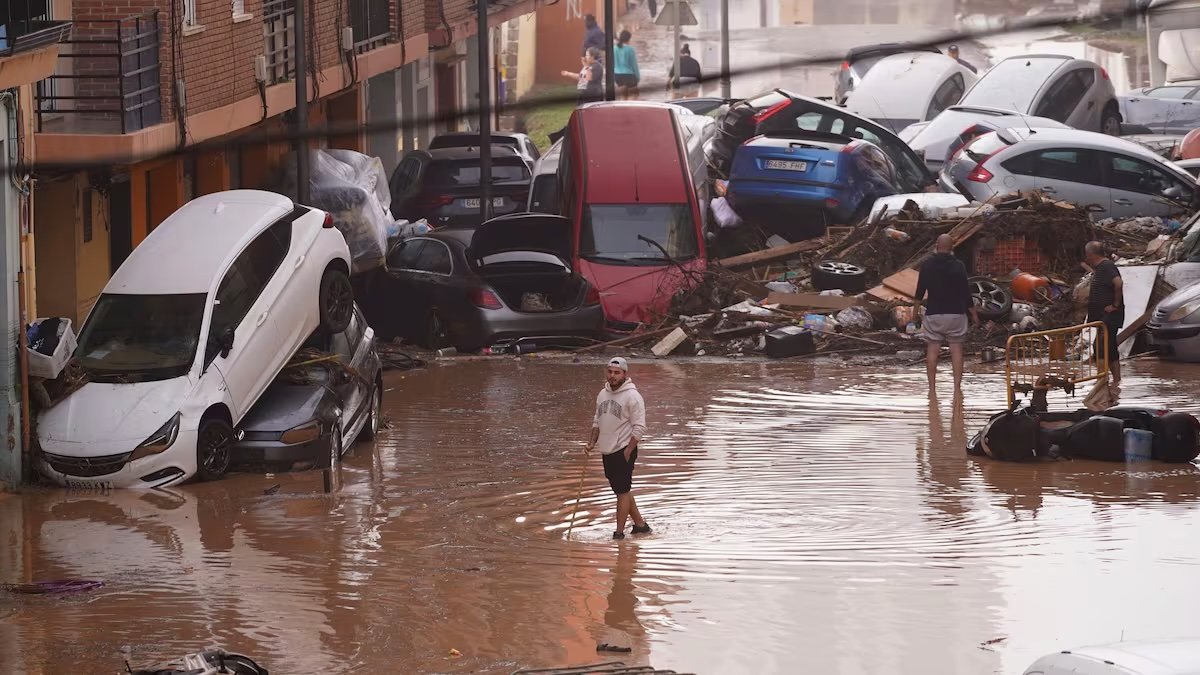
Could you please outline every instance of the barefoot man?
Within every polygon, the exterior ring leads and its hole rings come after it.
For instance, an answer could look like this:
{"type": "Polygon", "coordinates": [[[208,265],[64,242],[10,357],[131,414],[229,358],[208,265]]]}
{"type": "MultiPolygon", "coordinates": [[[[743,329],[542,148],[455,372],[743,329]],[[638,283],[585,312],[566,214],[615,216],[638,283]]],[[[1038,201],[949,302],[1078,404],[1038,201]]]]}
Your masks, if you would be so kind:
{"type": "Polygon", "coordinates": [[[977,322],[977,311],[972,301],[965,265],[953,255],[953,239],[947,234],[942,234],[936,239],[935,252],[920,268],[915,297],[919,306],[928,294],[922,326],[922,335],[927,345],[926,359],[928,384],[931,392],[935,389],[936,371],[942,344],[949,344],[951,357],[955,392],[960,392],[964,361],[963,342],[969,328],[968,315],[977,322]]]}
{"type": "Polygon", "coordinates": [[[639,442],[646,430],[644,401],[633,382],[628,378],[628,363],[624,358],[616,357],[607,362],[606,384],[597,397],[597,404],[590,439],[584,451],[589,454],[598,448],[602,456],[604,472],[618,501],[614,539],[623,539],[627,519],[631,517],[633,521],[632,534],[647,534],[652,530],[642,517],[631,492],[632,478],[639,442]]]}

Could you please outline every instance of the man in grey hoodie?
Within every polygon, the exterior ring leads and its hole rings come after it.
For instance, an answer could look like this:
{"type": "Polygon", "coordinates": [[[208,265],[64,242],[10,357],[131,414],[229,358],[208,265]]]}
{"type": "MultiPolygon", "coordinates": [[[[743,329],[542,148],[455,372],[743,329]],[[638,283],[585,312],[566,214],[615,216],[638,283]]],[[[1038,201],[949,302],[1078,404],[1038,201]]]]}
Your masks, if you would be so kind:
{"type": "Polygon", "coordinates": [[[646,429],[644,401],[633,382],[628,378],[628,363],[624,358],[616,357],[607,362],[606,385],[599,393],[590,438],[585,450],[589,456],[593,449],[599,449],[602,455],[605,474],[618,501],[616,516],[617,526],[613,539],[623,539],[627,519],[631,517],[634,524],[632,530],[633,534],[647,534],[652,530],[642,516],[631,493],[632,477],[639,443],[646,429]]]}

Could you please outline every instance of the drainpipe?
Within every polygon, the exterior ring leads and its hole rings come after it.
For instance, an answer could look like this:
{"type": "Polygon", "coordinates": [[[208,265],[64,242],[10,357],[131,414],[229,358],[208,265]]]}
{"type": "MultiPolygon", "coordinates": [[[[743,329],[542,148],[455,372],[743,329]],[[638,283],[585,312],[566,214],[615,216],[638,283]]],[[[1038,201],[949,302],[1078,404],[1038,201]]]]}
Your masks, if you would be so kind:
{"type": "MultiPolygon", "coordinates": [[[[31,429],[29,389],[29,369],[25,326],[28,320],[25,299],[24,254],[25,248],[21,243],[21,236],[27,229],[26,225],[29,219],[29,197],[24,190],[18,190],[18,264],[16,281],[18,297],[17,327],[18,375],[17,385],[20,390],[20,408],[19,413],[21,426],[20,473],[17,477],[18,482],[23,482],[30,473],[31,462],[25,461],[31,457],[31,429]]],[[[6,104],[10,114],[16,117],[17,124],[20,125],[18,100],[16,95],[9,91],[0,92],[0,104],[6,104]]],[[[16,152],[22,154],[23,148],[17,143],[16,152]]],[[[11,138],[6,141],[15,143],[18,139],[11,138]]],[[[2,163],[7,167],[7,157],[2,163]]],[[[8,120],[4,120],[6,129],[8,120]]]]}

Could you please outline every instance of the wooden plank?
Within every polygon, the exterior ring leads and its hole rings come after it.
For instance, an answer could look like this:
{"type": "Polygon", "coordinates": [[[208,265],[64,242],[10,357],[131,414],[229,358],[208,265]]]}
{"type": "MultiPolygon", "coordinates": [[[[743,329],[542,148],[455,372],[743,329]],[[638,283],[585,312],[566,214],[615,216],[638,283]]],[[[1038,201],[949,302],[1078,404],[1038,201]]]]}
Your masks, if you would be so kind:
{"type": "Polygon", "coordinates": [[[855,297],[835,296],[825,296],[809,293],[785,293],[771,292],[762,304],[777,304],[786,307],[832,309],[839,310],[858,305],[859,301],[855,297]]]}
{"type": "Polygon", "coordinates": [[[785,260],[801,253],[816,250],[825,245],[824,239],[813,239],[757,251],[716,261],[717,264],[727,269],[734,269],[766,263],[785,260]]]}
{"type": "Polygon", "coordinates": [[[671,332],[675,327],[671,326],[641,333],[637,333],[607,342],[585,346],[574,351],[579,352],[584,352],[599,351],[609,347],[621,346],[634,343],[653,338],[664,336],[671,332]]]}
{"type": "Polygon", "coordinates": [[[919,279],[919,272],[911,268],[906,268],[887,277],[883,280],[882,285],[891,290],[904,295],[910,298],[915,298],[919,279]]]}
{"type": "Polygon", "coordinates": [[[652,353],[659,358],[668,355],[688,338],[687,334],[681,327],[677,327],[651,348],[652,353]]]}
{"type": "Polygon", "coordinates": [[[882,285],[879,285],[867,291],[867,294],[884,302],[896,301],[905,302],[913,302],[913,297],[897,292],[882,285]]]}

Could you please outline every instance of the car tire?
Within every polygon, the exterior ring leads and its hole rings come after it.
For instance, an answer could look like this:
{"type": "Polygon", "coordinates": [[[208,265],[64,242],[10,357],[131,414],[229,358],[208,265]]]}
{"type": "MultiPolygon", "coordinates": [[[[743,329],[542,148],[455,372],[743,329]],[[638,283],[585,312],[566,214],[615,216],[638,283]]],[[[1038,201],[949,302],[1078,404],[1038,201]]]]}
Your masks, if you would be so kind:
{"type": "Polygon", "coordinates": [[[234,439],[234,429],[225,419],[215,416],[208,416],[201,420],[197,434],[196,448],[197,460],[197,476],[199,480],[208,481],[220,479],[227,473],[231,463],[231,450],[234,439]]]}
{"type": "Polygon", "coordinates": [[[348,275],[344,272],[331,266],[325,272],[321,280],[318,299],[320,326],[326,333],[335,334],[344,331],[349,325],[354,309],[354,292],[348,275]]]}
{"type": "Polygon", "coordinates": [[[1122,131],[1121,116],[1118,109],[1113,106],[1109,106],[1104,111],[1101,118],[1100,129],[1101,133],[1112,136],[1120,136],[1122,131]]]}
{"type": "Polygon", "coordinates": [[[369,441],[376,438],[381,427],[382,421],[381,417],[382,399],[383,390],[381,382],[377,380],[371,394],[372,399],[369,411],[369,415],[358,436],[358,441],[369,441]]]}
{"type": "Polygon", "coordinates": [[[330,445],[328,461],[329,462],[326,468],[334,469],[341,463],[342,454],[344,453],[344,446],[342,440],[342,430],[340,422],[334,424],[330,434],[330,445]]]}
{"type": "Polygon", "coordinates": [[[831,260],[821,260],[814,264],[812,270],[812,284],[818,291],[835,290],[841,290],[848,294],[857,294],[865,291],[867,274],[865,269],[860,266],[849,263],[831,260]]]}
{"type": "Polygon", "coordinates": [[[984,320],[1007,320],[1012,311],[1013,299],[1009,291],[987,277],[973,277],[968,280],[971,296],[980,318],[984,320]]]}

